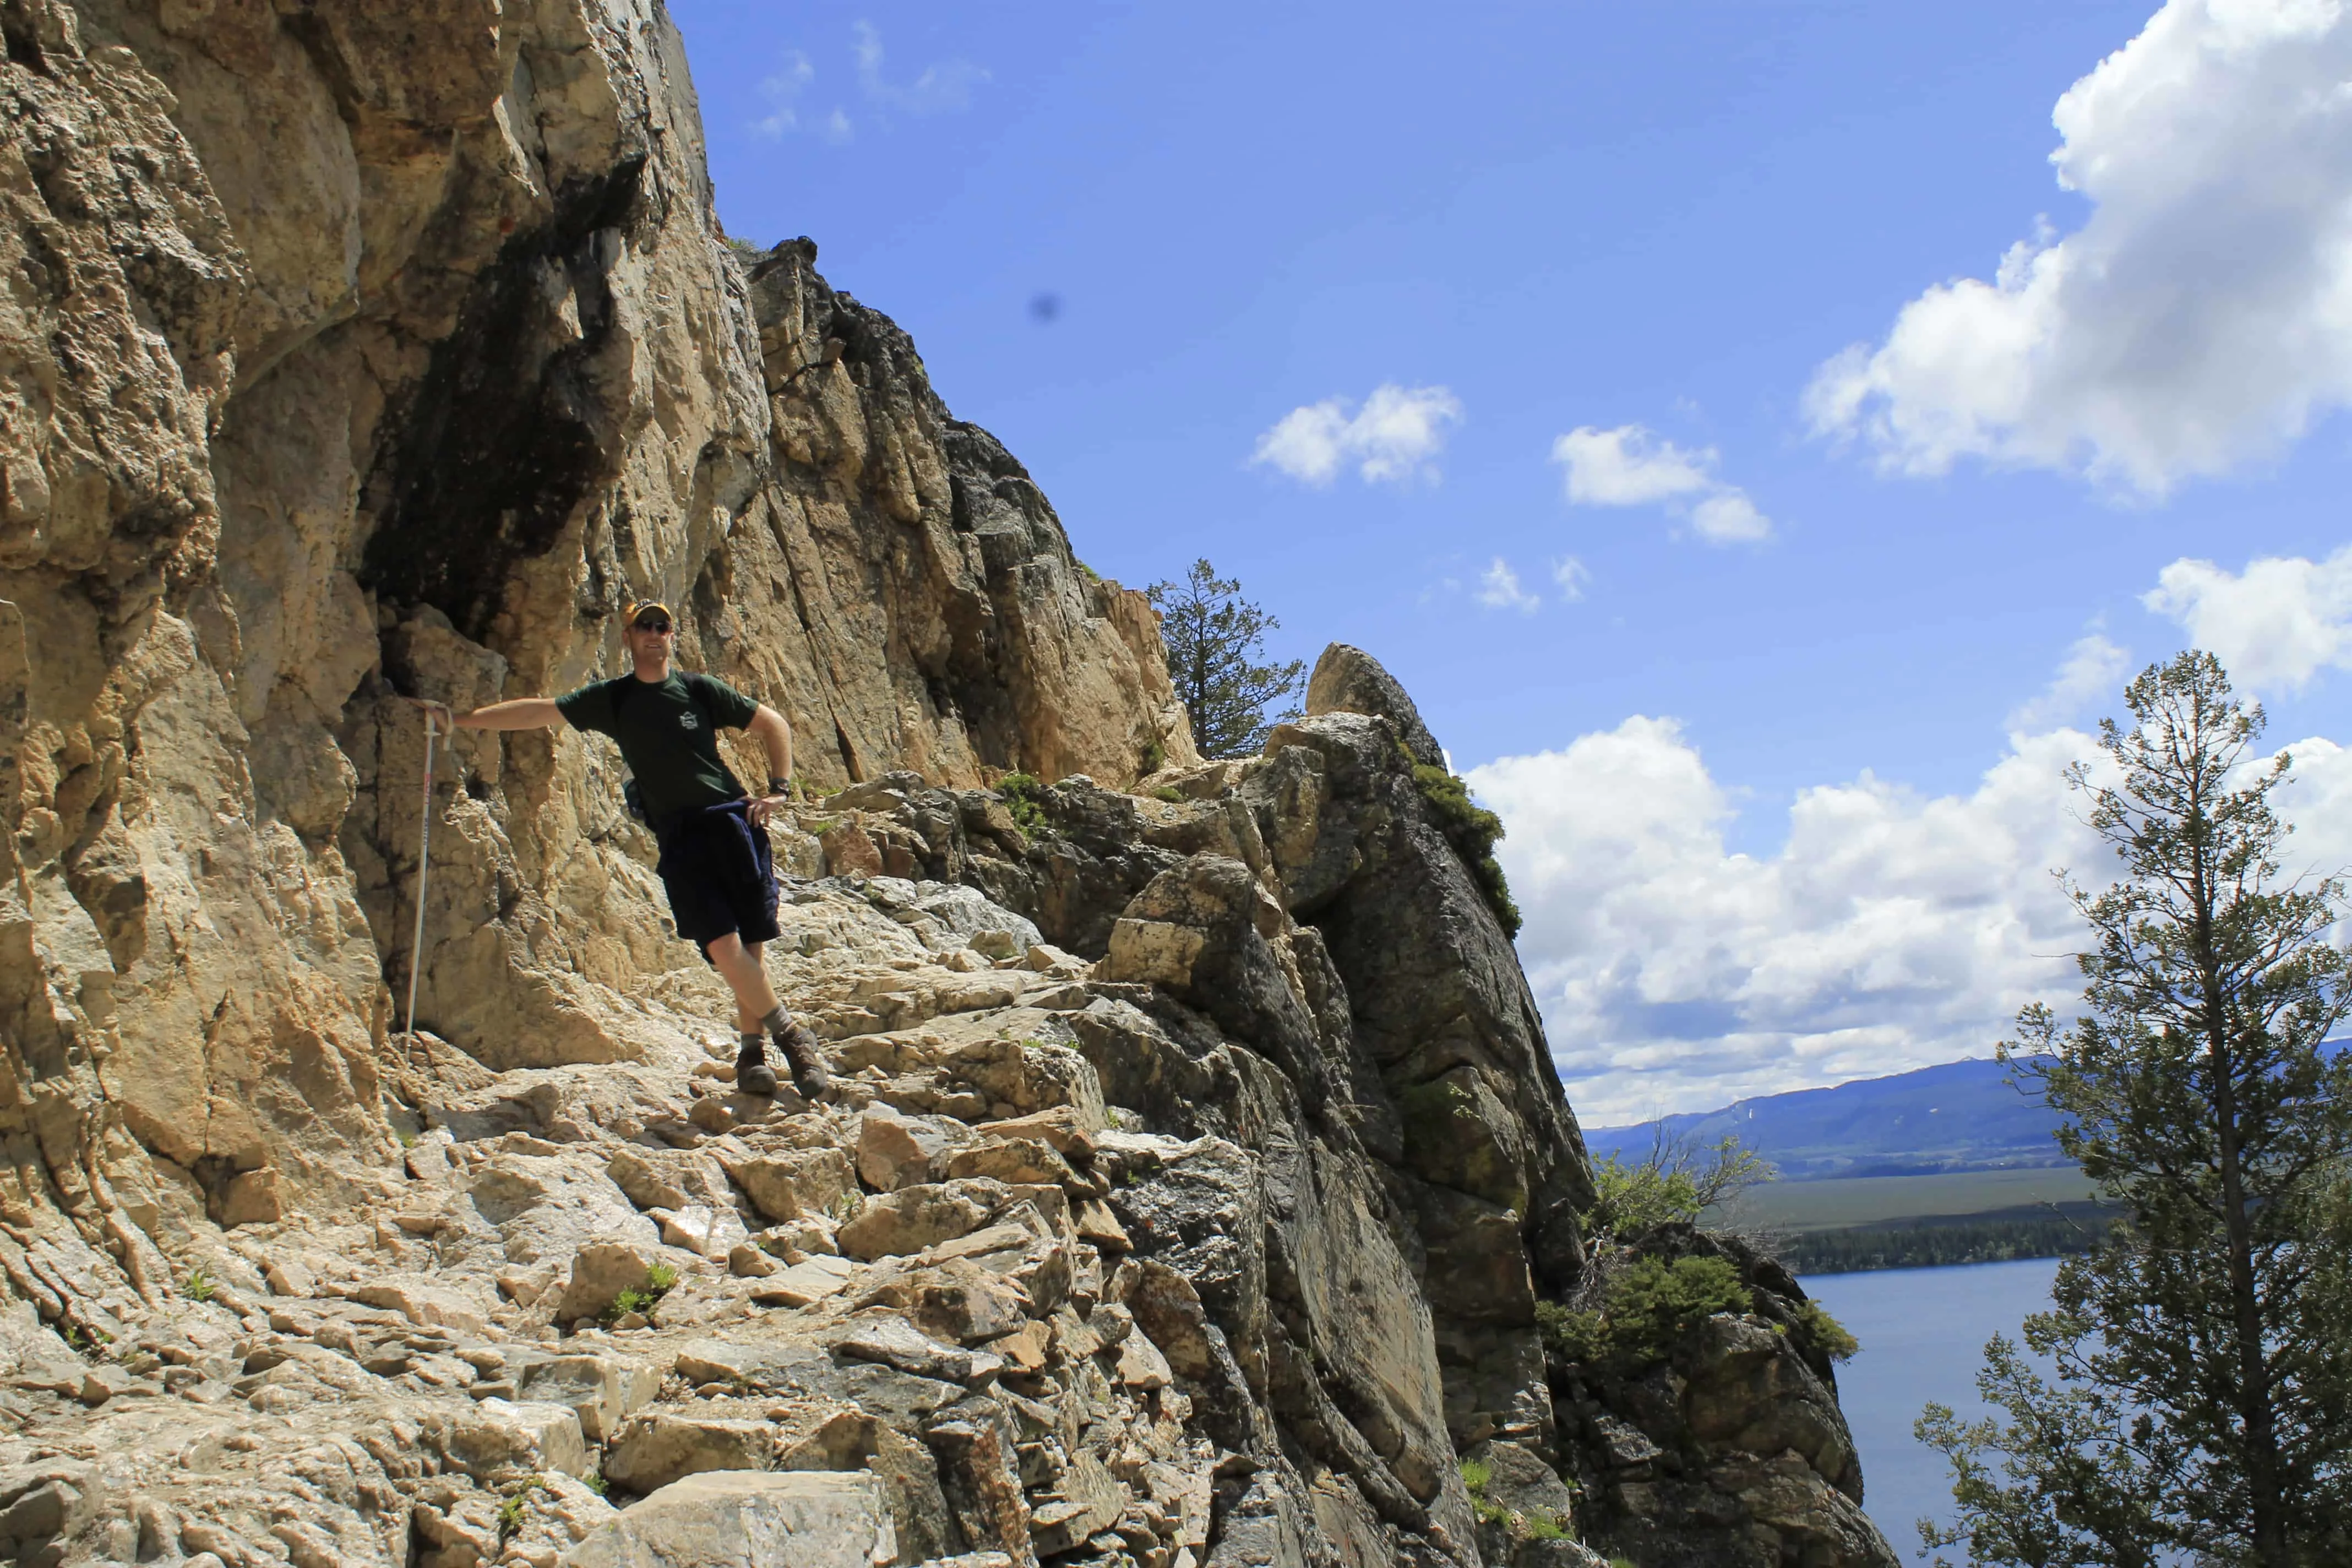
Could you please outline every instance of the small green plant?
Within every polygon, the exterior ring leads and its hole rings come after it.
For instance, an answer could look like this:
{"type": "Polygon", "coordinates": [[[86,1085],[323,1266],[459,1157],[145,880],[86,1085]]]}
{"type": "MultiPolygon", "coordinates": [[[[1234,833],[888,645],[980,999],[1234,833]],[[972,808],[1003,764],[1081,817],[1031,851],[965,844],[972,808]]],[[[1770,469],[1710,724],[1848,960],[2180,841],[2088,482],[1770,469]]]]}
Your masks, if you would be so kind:
{"type": "Polygon", "coordinates": [[[1146,776],[1157,772],[1164,765],[1166,759],[1166,749],[1162,742],[1155,737],[1145,741],[1140,747],[1139,758],[1139,772],[1146,776]]]}
{"type": "Polygon", "coordinates": [[[1526,1535],[1529,1540],[1543,1541],[1569,1540],[1572,1538],[1570,1531],[1556,1514],[1541,1510],[1533,1510],[1523,1516],[1526,1535]]]}
{"type": "Polygon", "coordinates": [[[1702,1150],[1667,1137],[1661,1125],[1648,1154],[1630,1165],[1612,1153],[1594,1168],[1596,1202],[1582,1216],[1588,1232],[1628,1242],[1662,1224],[1698,1224],[1707,1210],[1777,1176],[1774,1167],[1732,1137],[1702,1150]]]}
{"type": "Polygon", "coordinates": [[[403,1149],[413,1149],[417,1142],[416,1133],[404,1130],[401,1130],[396,1132],[396,1137],[403,1149]]]}
{"type": "Polygon", "coordinates": [[[535,1475],[520,1484],[507,1495],[498,1510],[497,1520],[499,1542],[502,1545],[520,1530],[526,1519],[530,1499],[537,1492],[551,1489],[543,1477],[535,1475]]]}
{"type": "Polygon", "coordinates": [[[1818,1301],[1807,1300],[1798,1310],[1798,1327],[1817,1349],[1833,1362],[1842,1363],[1851,1359],[1861,1348],[1858,1339],[1842,1324],[1818,1301]]]}
{"type": "Polygon", "coordinates": [[[622,1289],[605,1310],[602,1317],[608,1325],[633,1314],[649,1314],[655,1307],[677,1283],[678,1276],[674,1267],[657,1262],[649,1267],[641,1287],[622,1289]]]}
{"type": "Polygon", "coordinates": [[[1475,805],[1464,780],[1441,767],[1414,763],[1411,772],[1437,826],[1472,874],[1481,894],[1508,938],[1516,938],[1523,919],[1510,894],[1505,875],[1492,850],[1506,834],[1499,816],[1475,805]]]}
{"type": "Polygon", "coordinates": [[[609,1483],[602,1472],[598,1471],[586,1478],[584,1484],[594,1493],[602,1498],[608,1494],[609,1483]]]}
{"type": "Polygon", "coordinates": [[[1460,1472],[1465,1490],[1474,1498],[1483,1498],[1492,1479],[1491,1467],[1486,1462],[1474,1459],[1464,1459],[1460,1465],[1460,1472]]]}
{"type": "Polygon", "coordinates": [[[1706,1318],[1720,1312],[1746,1312],[1752,1305],[1752,1296],[1731,1264],[1717,1257],[1689,1256],[1669,1262],[1656,1258],[1639,1258],[1607,1280],[1598,1310],[1580,1310],[1552,1303],[1538,1304],[1538,1328],[1548,1348],[1566,1363],[1589,1363],[1612,1360],[1640,1365],[1664,1359],[1685,1334],[1706,1318]]]}
{"type": "Polygon", "coordinates": [[[1050,830],[1050,823],[1043,805],[1045,786],[1034,775],[1024,773],[1010,773],[998,779],[995,788],[1018,828],[1025,835],[1034,837],[1050,830]]]}
{"type": "Polygon", "coordinates": [[[191,1269],[183,1286],[183,1294],[190,1300],[199,1302],[207,1302],[215,1299],[217,1286],[202,1266],[191,1269]]]}
{"type": "Polygon", "coordinates": [[[1154,798],[1169,804],[1181,804],[1185,798],[1181,791],[1171,784],[1157,787],[1153,792],[1154,798]]]}

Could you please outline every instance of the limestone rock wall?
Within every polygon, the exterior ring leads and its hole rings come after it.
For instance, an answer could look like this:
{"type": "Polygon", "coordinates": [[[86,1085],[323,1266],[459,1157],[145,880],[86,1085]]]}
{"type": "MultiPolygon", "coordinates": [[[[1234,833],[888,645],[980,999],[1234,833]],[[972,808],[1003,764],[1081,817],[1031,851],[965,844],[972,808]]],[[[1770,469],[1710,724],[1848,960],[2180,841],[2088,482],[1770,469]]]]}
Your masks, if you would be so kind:
{"type": "MultiPolygon", "coordinates": [[[[803,778],[823,788],[904,764],[965,784],[1008,768],[1130,779],[1152,759],[1192,756],[1141,597],[1085,574],[1036,487],[989,437],[948,416],[902,333],[819,279],[805,242],[751,265],[718,231],[681,40],[656,0],[7,1],[0,187],[10,286],[0,310],[0,741],[5,754],[5,1132],[16,1141],[13,1221],[95,1245],[119,1196],[143,1214],[267,1213],[283,1191],[360,1200],[386,1135],[379,1108],[391,994],[405,983],[420,814],[421,726],[399,692],[472,703],[564,689],[613,668],[620,604],[658,593],[682,613],[684,661],[725,674],[793,719],[803,778]]],[[[620,1059],[676,1031],[640,1005],[646,980],[671,968],[646,838],[621,815],[612,756],[572,736],[465,737],[441,757],[422,1016],[500,1064],[620,1059]]]]}

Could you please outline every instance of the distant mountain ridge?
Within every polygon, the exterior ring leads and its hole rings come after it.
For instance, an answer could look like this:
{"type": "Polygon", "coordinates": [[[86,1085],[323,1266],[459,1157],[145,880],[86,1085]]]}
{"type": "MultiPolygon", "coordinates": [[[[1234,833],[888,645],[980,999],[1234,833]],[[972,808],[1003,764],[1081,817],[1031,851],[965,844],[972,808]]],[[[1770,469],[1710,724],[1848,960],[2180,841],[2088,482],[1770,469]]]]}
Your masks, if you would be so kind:
{"type": "MultiPolygon", "coordinates": [[[[2062,1118],[2031,1091],[2011,1085],[2011,1067],[1991,1060],[1966,1060],[1827,1088],[1752,1098],[1713,1111],[1664,1117],[1667,1136],[1704,1146],[1733,1135],[1773,1163],[1786,1181],[2065,1166],[2053,1135],[2062,1118]]],[[[1644,1124],[1586,1130],[1587,1144],[1595,1162],[1613,1154],[1631,1163],[1647,1154],[1658,1123],[1644,1124]]]]}

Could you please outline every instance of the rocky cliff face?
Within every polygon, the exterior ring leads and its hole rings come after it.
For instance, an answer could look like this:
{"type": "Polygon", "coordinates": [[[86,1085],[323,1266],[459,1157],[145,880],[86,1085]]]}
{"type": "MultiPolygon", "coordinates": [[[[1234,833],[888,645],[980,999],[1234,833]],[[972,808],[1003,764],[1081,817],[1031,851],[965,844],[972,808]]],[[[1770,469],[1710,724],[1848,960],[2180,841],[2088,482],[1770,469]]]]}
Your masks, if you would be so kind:
{"type": "Polygon", "coordinates": [[[1141,597],[1085,573],[1041,492],[992,437],[950,416],[904,333],[820,278],[807,241],[740,257],[717,228],[681,41],[655,0],[0,0],[0,1542],[20,1561],[473,1564],[750,1561],[1193,1563],[1584,1562],[1552,1518],[1657,1563],[1882,1562],[1825,1373],[1769,1327],[1798,1295],[1784,1277],[1638,1378],[1565,1364],[1537,1331],[1537,1303],[1588,1290],[1585,1159],[1508,943],[1415,786],[1436,748],[1394,683],[1352,649],[1326,656],[1308,717],[1244,763],[1198,763],[1141,597]],[[648,837],[621,812],[615,758],[576,734],[466,735],[436,759],[424,950],[409,951],[426,779],[413,695],[467,704],[564,689],[613,668],[620,604],[650,592],[679,610],[683,659],[751,689],[793,720],[803,779],[834,794],[778,835],[795,883],[776,967],[845,1079],[838,1105],[732,1095],[718,983],[666,929],[648,837]],[[422,1032],[395,1033],[390,1000],[415,973],[422,1032]]]}

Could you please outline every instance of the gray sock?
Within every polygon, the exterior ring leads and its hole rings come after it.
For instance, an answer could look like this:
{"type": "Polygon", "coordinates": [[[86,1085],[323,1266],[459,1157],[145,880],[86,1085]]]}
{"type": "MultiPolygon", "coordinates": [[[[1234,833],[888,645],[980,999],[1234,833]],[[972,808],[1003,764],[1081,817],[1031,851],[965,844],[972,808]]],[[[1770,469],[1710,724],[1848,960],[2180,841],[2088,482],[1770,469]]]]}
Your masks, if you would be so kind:
{"type": "Polygon", "coordinates": [[[789,1026],[791,1019],[783,1005],[780,1005],[759,1020],[758,1027],[770,1033],[780,1033],[789,1026]]]}
{"type": "Polygon", "coordinates": [[[763,1055],[764,1042],[761,1034],[756,1031],[740,1032],[739,1036],[740,1047],[739,1055],[744,1056],[763,1055]]]}

